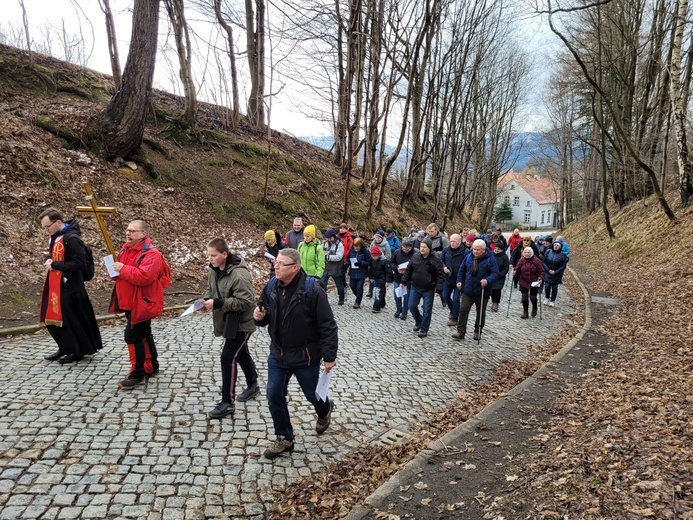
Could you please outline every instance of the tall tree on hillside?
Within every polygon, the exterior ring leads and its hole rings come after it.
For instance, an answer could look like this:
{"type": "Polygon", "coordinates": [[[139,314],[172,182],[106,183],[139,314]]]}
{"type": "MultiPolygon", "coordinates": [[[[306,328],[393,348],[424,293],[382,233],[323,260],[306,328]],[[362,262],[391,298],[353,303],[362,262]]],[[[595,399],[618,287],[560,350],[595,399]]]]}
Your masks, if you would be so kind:
{"type": "Polygon", "coordinates": [[[113,79],[116,89],[120,84],[122,75],[121,72],[118,48],[115,30],[115,26],[112,13],[110,6],[110,0],[99,0],[99,5],[105,16],[105,20],[107,32],[107,40],[111,67],[113,79]]]}
{"type": "Polygon", "coordinates": [[[183,121],[189,129],[194,130],[197,124],[197,109],[198,105],[196,95],[196,90],[192,75],[192,54],[189,28],[185,16],[183,0],[163,0],[165,5],[174,35],[179,62],[179,74],[183,87],[185,103],[183,121]]]}
{"type": "Polygon", "coordinates": [[[688,150],[686,128],[686,107],[684,103],[684,94],[681,83],[681,58],[684,32],[688,11],[688,0],[678,0],[678,11],[675,18],[675,27],[671,58],[671,78],[670,82],[672,111],[676,135],[679,190],[683,208],[687,206],[690,198],[693,194],[693,185],[691,181],[691,163],[688,157],[688,150]]]}
{"type": "Polygon", "coordinates": [[[160,0],[135,0],[134,5],[131,43],[121,83],[105,111],[101,113],[85,132],[85,140],[95,149],[109,159],[117,157],[128,157],[140,147],[143,138],[146,119],[150,110],[152,86],[156,60],[160,0]]]}
{"type": "Polygon", "coordinates": [[[225,18],[222,13],[221,6],[221,0],[214,0],[214,8],[216,19],[226,33],[227,48],[231,77],[232,102],[231,113],[231,126],[233,129],[237,128],[239,121],[239,110],[240,103],[239,99],[238,78],[236,63],[236,55],[234,47],[234,38],[232,26],[225,18]]]}
{"type": "Polygon", "coordinates": [[[264,102],[265,90],[265,7],[264,0],[245,0],[246,20],[247,55],[250,72],[251,87],[248,101],[247,116],[251,124],[259,131],[264,129],[265,119],[265,106],[264,102]]]}
{"type": "Polygon", "coordinates": [[[33,66],[33,56],[32,51],[31,40],[30,36],[29,29],[28,19],[25,6],[24,4],[24,0],[18,0],[20,6],[22,10],[22,15],[23,23],[25,34],[27,49],[29,56],[29,62],[30,66],[33,66]]]}

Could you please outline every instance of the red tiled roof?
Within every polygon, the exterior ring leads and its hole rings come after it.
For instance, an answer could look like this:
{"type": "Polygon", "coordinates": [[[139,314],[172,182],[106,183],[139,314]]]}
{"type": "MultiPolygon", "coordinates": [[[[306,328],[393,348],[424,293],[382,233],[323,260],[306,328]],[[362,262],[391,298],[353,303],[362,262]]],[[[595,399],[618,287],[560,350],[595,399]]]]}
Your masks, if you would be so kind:
{"type": "Polygon", "coordinates": [[[545,204],[558,203],[560,196],[560,189],[557,184],[547,177],[542,177],[538,179],[534,176],[520,173],[508,173],[499,179],[498,186],[499,190],[511,182],[515,183],[521,187],[527,192],[536,200],[538,204],[545,204]]]}

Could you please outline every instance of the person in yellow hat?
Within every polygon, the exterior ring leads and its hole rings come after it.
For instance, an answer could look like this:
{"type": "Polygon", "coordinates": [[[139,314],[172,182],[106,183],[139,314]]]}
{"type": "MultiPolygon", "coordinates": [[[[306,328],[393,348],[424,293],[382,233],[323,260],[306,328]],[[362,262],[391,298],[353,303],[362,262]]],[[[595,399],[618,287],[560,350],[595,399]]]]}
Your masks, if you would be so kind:
{"type": "Polygon", "coordinates": [[[301,266],[308,276],[312,276],[317,278],[321,278],[325,269],[325,254],[321,244],[316,238],[316,229],[314,225],[308,225],[304,230],[304,240],[299,244],[297,249],[301,258],[301,266]]]}
{"type": "Polygon", "coordinates": [[[266,257],[270,265],[269,279],[275,276],[275,272],[274,263],[280,250],[287,247],[283,242],[279,233],[274,230],[269,230],[265,232],[264,237],[266,249],[266,257]]]}

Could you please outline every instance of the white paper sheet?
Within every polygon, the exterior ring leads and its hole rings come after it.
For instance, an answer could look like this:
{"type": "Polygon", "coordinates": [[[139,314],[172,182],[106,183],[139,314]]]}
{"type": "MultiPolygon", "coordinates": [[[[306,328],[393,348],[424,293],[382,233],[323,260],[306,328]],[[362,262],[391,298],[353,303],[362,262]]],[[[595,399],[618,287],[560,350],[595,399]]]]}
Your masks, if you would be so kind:
{"type": "Polygon", "coordinates": [[[358,262],[356,261],[358,261],[356,257],[351,257],[353,258],[350,258],[351,267],[353,268],[357,268],[355,264],[358,262]]]}
{"type": "Polygon", "coordinates": [[[190,314],[203,308],[204,306],[204,300],[202,299],[197,299],[189,306],[181,315],[181,317],[190,314]]]}
{"type": "Polygon", "coordinates": [[[115,277],[119,276],[119,272],[114,269],[113,265],[115,261],[112,255],[109,254],[103,258],[103,262],[106,267],[108,271],[108,275],[111,277],[115,277]]]}
{"type": "Polygon", "coordinates": [[[375,287],[373,291],[373,300],[378,300],[380,296],[380,291],[381,291],[380,287],[375,287]]]}
{"type": "Polygon", "coordinates": [[[264,255],[267,258],[271,260],[275,260],[277,258],[269,253],[270,252],[265,252],[264,255]]]}
{"type": "Polygon", "coordinates": [[[320,376],[317,384],[315,392],[319,399],[326,403],[327,400],[328,392],[332,377],[334,369],[329,372],[323,371],[320,376]]]}
{"type": "Polygon", "coordinates": [[[396,286],[394,291],[396,297],[401,298],[407,294],[407,290],[406,286],[402,287],[398,286],[396,286]]]}
{"type": "Polygon", "coordinates": [[[403,263],[402,263],[398,265],[398,269],[406,269],[409,263],[408,261],[403,263]]]}

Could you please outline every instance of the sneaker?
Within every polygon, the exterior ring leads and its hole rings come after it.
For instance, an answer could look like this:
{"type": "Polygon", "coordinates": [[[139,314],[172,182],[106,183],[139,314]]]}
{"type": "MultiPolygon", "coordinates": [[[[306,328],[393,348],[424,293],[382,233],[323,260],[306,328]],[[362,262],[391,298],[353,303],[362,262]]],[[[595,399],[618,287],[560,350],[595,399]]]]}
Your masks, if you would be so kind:
{"type": "Polygon", "coordinates": [[[118,387],[121,389],[127,390],[131,390],[142,382],[143,378],[134,378],[128,377],[118,383],[118,387]]]}
{"type": "Polygon", "coordinates": [[[452,319],[448,321],[447,326],[452,327],[456,327],[458,325],[458,321],[452,319]]]}
{"type": "Polygon", "coordinates": [[[53,354],[44,356],[44,359],[48,361],[55,361],[62,357],[62,355],[60,351],[59,350],[53,354]]]}
{"type": "Polygon", "coordinates": [[[380,313],[381,311],[381,309],[379,309],[373,308],[372,311],[372,313],[380,313]]]}
{"type": "Polygon", "coordinates": [[[353,306],[354,309],[358,309],[360,308],[360,304],[356,303],[353,306]]]}
{"type": "Polygon", "coordinates": [[[415,325],[413,329],[414,332],[416,332],[420,330],[421,326],[421,324],[419,323],[415,323],[415,325]]]}
{"type": "Polygon", "coordinates": [[[267,448],[263,454],[264,457],[271,460],[275,458],[282,453],[287,452],[292,452],[294,449],[294,441],[285,439],[283,436],[278,436],[275,442],[268,448],[267,448]]]}
{"type": "Polygon", "coordinates": [[[401,314],[402,313],[398,311],[398,312],[395,313],[394,316],[395,319],[400,318],[401,314]]]}
{"type": "Polygon", "coordinates": [[[253,384],[245,389],[235,399],[242,402],[247,401],[258,394],[260,391],[258,384],[253,384]]]}
{"type": "Polygon", "coordinates": [[[319,435],[323,433],[327,430],[330,425],[331,421],[331,415],[334,408],[334,401],[330,400],[330,407],[327,415],[323,418],[318,417],[316,424],[316,433],[319,435]]]}
{"type": "Polygon", "coordinates": [[[554,307],[555,303],[554,305],[554,301],[549,301],[548,304],[549,307],[554,307]]]}
{"type": "Polygon", "coordinates": [[[402,314],[399,318],[402,320],[406,320],[407,319],[407,315],[406,314],[402,314]]]}
{"type": "Polygon", "coordinates": [[[418,337],[420,338],[424,338],[427,337],[427,332],[423,331],[422,331],[418,333],[418,337]]]}
{"type": "Polygon", "coordinates": [[[233,403],[223,401],[219,403],[207,414],[209,419],[217,419],[234,413],[235,409],[233,403]]]}
{"type": "Polygon", "coordinates": [[[452,335],[452,337],[453,339],[459,341],[463,340],[465,336],[463,335],[465,334],[456,333],[452,335]]]}
{"type": "Polygon", "coordinates": [[[344,305],[345,301],[344,303],[344,300],[339,300],[338,303],[338,305],[344,305]]]}

